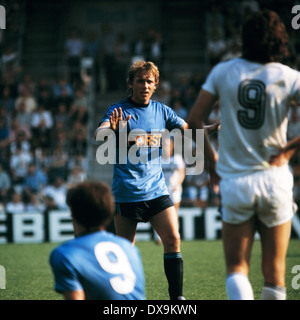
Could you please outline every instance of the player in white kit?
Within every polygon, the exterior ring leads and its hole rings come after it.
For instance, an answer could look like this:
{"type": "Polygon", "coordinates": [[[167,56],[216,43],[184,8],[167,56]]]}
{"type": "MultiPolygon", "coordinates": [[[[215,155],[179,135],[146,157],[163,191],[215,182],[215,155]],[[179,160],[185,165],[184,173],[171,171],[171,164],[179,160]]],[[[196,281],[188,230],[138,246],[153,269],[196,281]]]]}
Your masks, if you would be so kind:
{"type": "Polygon", "coordinates": [[[295,209],[293,198],[293,177],[288,166],[288,161],[300,144],[300,135],[287,143],[287,133],[288,113],[291,100],[300,100],[300,73],[280,63],[288,53],[287,48],[288,38],[284,25],[276,13],[268,10],[253,14],[244,24],[242,34],[243,47],[242,58],[236,58],[219,64],[210,72],[187,121],[191,128],[202,128],[204,123],[217,100],[219,100],[221,117],[221,129],[219,135],[219,151],[217,155],[206,138],[205,145],[205,155],[212,184],[219,185],[221,198],[221,210],[223,225],[222,233],[227,275],[226,280],[228,299],[254,299],[253,291],[248,278],[251,250],[256,230],[260,233],[262,248],[262,270],[264,281],[261,299],[286,299],[285,274],[285,262],[291,228],[291,222],[295,209]]]}

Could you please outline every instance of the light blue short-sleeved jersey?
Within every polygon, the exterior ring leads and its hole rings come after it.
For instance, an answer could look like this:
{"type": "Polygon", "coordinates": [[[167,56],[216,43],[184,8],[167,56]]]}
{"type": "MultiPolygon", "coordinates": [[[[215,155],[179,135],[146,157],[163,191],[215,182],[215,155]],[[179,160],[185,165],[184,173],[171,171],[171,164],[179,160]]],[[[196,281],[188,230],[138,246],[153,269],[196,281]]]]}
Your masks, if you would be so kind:
{"type": "MultiPolygon", "coordinates": [[[[184,120],[177,116],[175,112],[169,107],[158,101],[150,100],[148,106],[142,106],[135,104],[131,99],[126,99],[115,104],[111,105],[100,123],[108,121],[111,114],[114,109],[122,108],[123,120],[130,114],[132,118],[128,121],[127,130],[129,134],[137,130],[141,130],[149,134],[146,138],[141,136],[141,142],[143,146],[136,149],[136,156],[146,156],[142,159],[148,158],[147,162],[144,161],[134,164],[130,161],[130,157],[127,157],[127,164],[122,164],[118,163],[120,149],[117,148],[116,155],[116,163],[114,167],[112,191],[114,195],[116,202],[132,202],[145,201],[157,198],[161,196],[169,194],[165,182],[161,165],[161,148],[157,149],[161,144],[161,140],[155,133],[163,133],[166,129],[170,132],[174,129],[180,129],[184,123],[184,120]],[[147,148],[143,147],[148,143],[147,148]]],[[[132,147],[128,146],[128,151],[132,147]]]]}
{"type": "Polygon", "coordinates": [[[128,240],[114,235],[105,231],[100,231],[81,236],[71,240],[59,246],[52,251],[50,257],[50,264],[54,274],[56,291],[62,293],[67,291],[84,290],[86,299],[89,300],[145,300],[144,285],[144,274],[139,251],[128,240]]]}

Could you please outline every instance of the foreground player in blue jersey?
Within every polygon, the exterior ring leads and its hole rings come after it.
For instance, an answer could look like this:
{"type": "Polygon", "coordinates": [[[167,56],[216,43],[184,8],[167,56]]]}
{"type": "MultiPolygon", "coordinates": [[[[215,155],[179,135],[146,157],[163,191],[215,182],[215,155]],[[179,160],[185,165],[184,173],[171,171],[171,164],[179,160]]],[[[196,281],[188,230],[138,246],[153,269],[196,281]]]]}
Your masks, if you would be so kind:
{"type": "Polygon", "coordinates": [[[50,256],[50,262],[55,280],[55,290],[63,295],[66,300],[144,300],[144,274],[139,252],[128,240],[106,232],[105,228],[112,219],[114,208],[113,197],[110,190],[106,185],[99,182],[83,182],[69,190],[67,196],[67,202],[70,209],[76,238],[65,243],[54,249],[50,256]]]}
{"type": "MultiPolygon", "coordinates": [[[[113,182],[112,188],[116,203],[115,227],[116,233],[134,243],[137,223],[149,221],[160,237],[164,248],[164,267],[169,286],[169,295],[171,300],[181,300],[183,287],[183,262],[180,250],[180,238],[177,213],[168,192],[165,182],[160,161],[152,161],[133,163],[128,156],[126,164],[115,163],[114,167],[113,182]]],[[[123,120],[127,126],[127,132],[133,132],[133,130],[142,130],[147,133],[135,140],[137,148],[136,154],[150,156],[155,146],[161,147],[161,132],[165,129],[171,131],[176,128],[183,130],[189,128],[183,119],[178,117],[172,109],[161,103],[150,99],[159,83],[159,70],[153,63],[139,60],[132,65],[128,74],[128,82],[131,95],[130,97],[111,106],[101,121],[99,127],[96,131],[96,136],[102,130],[111,129],[118,135],[119,122],[123,120]]],[[[116,160],[121,151],[117,147],[116,154],[116,160]]],[[[161,149],[157,158],[160,159],[161,149]]]]}

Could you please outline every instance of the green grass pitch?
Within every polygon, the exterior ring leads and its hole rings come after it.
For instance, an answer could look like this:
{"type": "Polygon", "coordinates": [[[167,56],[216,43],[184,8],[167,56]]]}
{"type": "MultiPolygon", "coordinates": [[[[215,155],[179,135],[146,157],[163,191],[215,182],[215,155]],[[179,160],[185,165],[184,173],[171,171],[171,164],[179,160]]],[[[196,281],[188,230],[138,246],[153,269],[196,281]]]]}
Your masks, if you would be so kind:
{"type": "MultiPolygon", "coordinates": [[[[48,260],[49,252],[58,244],[48,243],[41,244],[0,244],[0,265],[5,266],[6,276],[6,289],[0,289],[0,300],[59,300],[63,298],[53,290],[53,279],[48,260]]],[[[182,241],[182,252],[184,263],[184,295],[187,300],[227,300],[224,283],[225,283],[225,272],[222,245],[220,240],[212,241],[199,240],[195,241],[182,241]]],[[[146,295],[148,300],[168,300],[167,284],[163,268],[163,248],[151,242],[138,242],[137,246],[141,253],[144,267],[146,283],[146,295]]],[[[292,239],[288,250],[286,275],[287,295],[287,300],[300,300],[300,289],[292,288],[292,280],[296,275],[292,273],[293,266],[300,265],[300,239],[292,239]]],[[[250,273],[249,277],[254,290],[255,298],[259,299],[263,281],[260,269],[260,246],[259,241],[255,241],[252,254],[250,273]]],[[[299,275],[296,283],[300,284],[299,275]]]]}

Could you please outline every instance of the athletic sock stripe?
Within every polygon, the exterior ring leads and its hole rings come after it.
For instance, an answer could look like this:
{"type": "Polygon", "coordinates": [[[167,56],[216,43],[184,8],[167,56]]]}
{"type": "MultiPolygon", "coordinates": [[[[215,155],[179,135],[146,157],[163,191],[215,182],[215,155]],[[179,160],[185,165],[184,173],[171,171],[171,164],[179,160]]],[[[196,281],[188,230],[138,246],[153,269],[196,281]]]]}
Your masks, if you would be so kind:
{"type": "Polygon", "coordinates": [[[273,289],[279,291],[283,293],[286,293],[286,289],[285,287],[277,286],[272,284],[266,283],[264,283],[264,287],[267,288],[273,289]]]}
{"type": "Polygon", "coordinates": [[[181,252],[176,252],[172,253],[164,253],[164,259],[169,259],[182,258],[181,252]]]}

